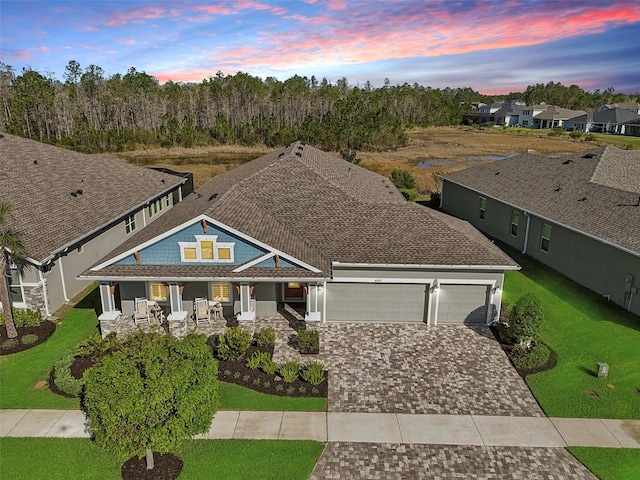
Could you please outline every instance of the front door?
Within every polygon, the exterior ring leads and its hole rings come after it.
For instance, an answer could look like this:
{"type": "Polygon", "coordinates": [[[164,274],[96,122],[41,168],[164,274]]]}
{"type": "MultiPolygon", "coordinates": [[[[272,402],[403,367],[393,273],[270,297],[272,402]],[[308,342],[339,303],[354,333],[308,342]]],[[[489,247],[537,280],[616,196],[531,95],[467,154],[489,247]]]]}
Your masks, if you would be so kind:
{"type": "Polygon", "coordinates": [[[304,301],[304,290],[302,284],[298,282],[289,282],[284,284],[284,301],[304,301]]]}

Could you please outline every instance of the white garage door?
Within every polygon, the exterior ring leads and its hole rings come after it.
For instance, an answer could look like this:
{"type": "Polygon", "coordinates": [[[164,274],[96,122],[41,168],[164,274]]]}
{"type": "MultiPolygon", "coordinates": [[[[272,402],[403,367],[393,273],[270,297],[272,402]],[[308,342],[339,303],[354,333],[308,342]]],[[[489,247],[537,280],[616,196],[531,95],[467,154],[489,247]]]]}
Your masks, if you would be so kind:
{"type": "Polygon", "coordinates": [[[437,321],[440,324],[462,323],[469,324],[482,324],[486,323],[487,286],[469,285],[440,285],[437,321]]]}
{"type": "Polygon", "coordinates": [[[402,284],[367,284],[345,283],[327,284],[327,320],[331,321],[378,322],[423,322],[425,317],[425,311],[426,285],[402,284]]]}

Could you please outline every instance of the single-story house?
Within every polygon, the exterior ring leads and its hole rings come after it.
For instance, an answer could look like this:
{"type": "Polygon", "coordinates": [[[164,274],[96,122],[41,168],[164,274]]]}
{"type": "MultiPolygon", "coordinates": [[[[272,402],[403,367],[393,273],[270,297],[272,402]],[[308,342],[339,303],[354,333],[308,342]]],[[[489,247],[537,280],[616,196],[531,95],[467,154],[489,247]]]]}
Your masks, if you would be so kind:
{"type": "Polygon", "coordinates": [[[565,155],[544,156],[527,154],[443,175],[442,207],[444,211],[470,222],[487,235],[514,247],[603,296],[636,315],[640,315],[640,300],[637,295],[640,284],[640,151],[607,146],[584,152],[565,155]]]}
{"type": "Polygon", "coordinates": [[[75,278],[125,240],[162,216],[181,200],[187,178],[129,164],[115,159],[75,152],[4,133],[0,135],[0,177],[2,181],[0,200],[13,206],[13,213],[9,226],[19,232],[27,247],[27,256],[21,264],[9,266],[7,274],[12,304],[16,308],[40,309],[43,317],[48,317],[86,287],[91,280],[75,278]]]}
{"type": "Polygon", "coordinates": [[[578,131],[600,133],[625,134],[625,124],[630,121],[640,118],[637,114],[625,109],[617,108],[606,109],[593,113],[587,113],[568,119],[564,123],[566,129],[574,129],[578,131]]]}
{"type": "Polygon", "coordinates": [[[486,323],[499,316],[504,271],[520,267],[467,222],[405,200],[389,179],[298,141],[211,179],[156,222],[137,233],[82,274],[81,278],[100,280],[103,311],[101,323],[107,331],[111,322],[131,317],[139,300],[157,303],[165,312],[169,324],[181,328],[193,316],[195,305],[206,300],[212,306],[220,303],[224,316],[235,316],[242,321],[251,321],[260,316],[273,316],[284,303],[301,312],[307,322],[357,321],[362,322],[486,323]]]}

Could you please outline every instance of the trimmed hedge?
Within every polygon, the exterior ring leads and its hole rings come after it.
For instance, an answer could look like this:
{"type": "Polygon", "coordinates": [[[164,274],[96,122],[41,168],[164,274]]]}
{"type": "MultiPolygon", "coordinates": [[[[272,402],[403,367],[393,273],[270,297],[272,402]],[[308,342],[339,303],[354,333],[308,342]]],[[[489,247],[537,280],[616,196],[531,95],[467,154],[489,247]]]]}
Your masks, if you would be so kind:
{"type": "Polygon", "coordinates": [[[513,363],[517,368],[524,369],[531,369],[539,367],[543,365],[548,361],[550,354],[549,348],[544,343],[537,343],[532,345],[530,349],[523,348],[516,346],[513,351],[512,359],[513,363]]]}
{"type": "MultiPolygon", "coordinates": [[[[33,310],[27,309],[19,309],[12,307],[13,317],[14,323],[16,327],[32,327],[39,326],[42,322],[42,317],[40,309],[33,310]]],[[[4,313],[0,311],[0,325],[4,325],[4,313]]]]}

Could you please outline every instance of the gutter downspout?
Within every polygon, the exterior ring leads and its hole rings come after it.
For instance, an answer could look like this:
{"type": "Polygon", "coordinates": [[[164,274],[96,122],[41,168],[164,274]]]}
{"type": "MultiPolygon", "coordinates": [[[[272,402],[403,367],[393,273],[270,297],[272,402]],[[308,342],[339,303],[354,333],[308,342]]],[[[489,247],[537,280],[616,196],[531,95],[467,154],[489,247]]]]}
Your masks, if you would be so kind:
{"type": "Polygon", "coordinates": [[[65,302],[69,302],[70,300],[68,297],[66,287],[64,276],[62,257],[59,257],[59,263],[60,269],[61,281],[64,299],[65,299],[65,302]]]}
{"type": "Polygon", "coordinates": [[[39,269],[38,268],[39,277],[42,284],[44,301],[45,311],[47,318],[51,316],[50,312],[49,307],[48,297],[46,287],[46,280],[43,275],[41,270],[39,269]]]}
{"type": "Polygon", "coordinates": [[[522,254],[526,254],[527,252],[529,236],[531,216],[528,212],[524,211],[523,212],[527,219],[526,227],[525,232],[525,236],[523,249],[521,252],[522,254]]]}

